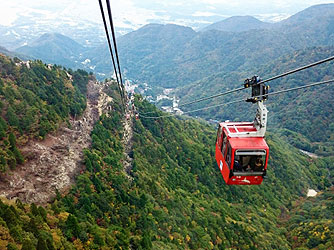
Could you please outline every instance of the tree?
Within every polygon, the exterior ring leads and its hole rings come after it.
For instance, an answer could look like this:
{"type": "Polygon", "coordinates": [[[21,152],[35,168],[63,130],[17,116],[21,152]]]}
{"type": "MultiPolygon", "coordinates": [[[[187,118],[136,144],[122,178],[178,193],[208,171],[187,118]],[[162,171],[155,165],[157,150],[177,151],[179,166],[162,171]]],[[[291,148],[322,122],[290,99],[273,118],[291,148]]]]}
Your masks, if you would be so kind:
{"type": "Polygon", "coordinates": [[[14,149],[16,146],[16,139],[15,135],[11,132],[10,131],[9,137],[8,137],[11,149],[14,149]]]}
{"type": "Polygon", "coordinates": [[[40,215],[39,211],[37,207],[33,202],[30,206],[30,210],[33,215],[36,216],[40,215]]]}
{"type": "Polygon", "coordinates": [[[80,229],[77,218],[74,215],[70,214],[67,219],[65,223],[66,225],[66,231],[65,233],[69,240],[70,239],[73,237],[73,236],[77,238],[79,237],[81,229],[80,231],[80,229]]]}
{"type": "Polygon", "coordinates": [[[31,240],[27,238],[25,238],[23,242],[21,250],[36,250],[36,249],[31,240]]]}
{"type": "Polygon", "coordinates": [[[7,250],[18,250],[18,249],[16,245],[12,243],[8,243],[7,248],[7,250]]]}
{"type": "Polygon", "coordinates": [[[10,106],[9,105],[7,112],[7,117],[9,125],[17,127],[19,126],[19,120],[12,107],[10,106]]]}
{"type": "Polygon", "coordinates": [[[143,235],[143,237],[141,241],[141,245],[143,248],[144,249],[148,249],[146,250],[152,249],[152,245],[151,238],[149,232],[145,231],[143,235]]]}
{"type": "Polygon", "coordinates": [[[47,245],[45,240],[41,237],[38,238],[37,249],[35,250],[49,250],[48,246],[47,245]]]}

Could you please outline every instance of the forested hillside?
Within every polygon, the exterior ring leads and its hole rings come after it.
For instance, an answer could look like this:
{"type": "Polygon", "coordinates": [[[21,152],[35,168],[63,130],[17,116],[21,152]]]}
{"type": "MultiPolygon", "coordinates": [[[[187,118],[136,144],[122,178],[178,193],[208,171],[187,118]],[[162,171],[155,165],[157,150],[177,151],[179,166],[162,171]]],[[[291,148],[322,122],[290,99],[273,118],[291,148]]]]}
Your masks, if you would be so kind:
{"type": "MultiPolygon", "coordinates": [[[[230,248],[249,249],[291,249],[286,230],[277,226],[280,222],[279,216],[287,212],[290,203],[305,193],[308,187],[323,189],[331,185],[333,181],[328,178],[327,168],[332,162],[321,159],[310,163],[307,157],[272,134],[268,136],[268,142],[271,149],[268,178],[263,185],[251,187],[229,187],[224,184],[214,160],[214,149],[215,131],[207,125],[191,120],[179,120],[172,118],[154,121],[146,120],[135,120],[133,152],[134,159],[131,177],[127,177],[122,165],[124,147],[121,142],[123,133],[121,108],[115,102],[108,116],[102,116],[92,132],[92,147],[85,151],[85,171],[78,176],[76,183],[68,192],[58,195],[55,201],[45,208],[22,204],[19,200],[15,203],[1,202],[0,209],[2,237],[0,241],[0,246],[10,249],[53,249],[129,249],[213,249],[230,248]]],[[[137,96],[136,105],[141,112],[159,111],[150,104],[137,96]]],[[[117,101],[116,85],[109,92],[117,101]]]]}
{"type": "MultiPolygon", "coordinates": [[[[334,191],[332,187],[331,189],[318,195],[317,197],[313,198],[302,199],[292,203],[292,211],[285,219],[285,226],[287,226],[288,234],[288,238],[291,243],[293,248],[304,249],[334,249],[334,244],[333,240],[334,224],[333,218],[334,216],[334,191]]],[[[333,161],[332,157],[331,161],[333,161]]]]}
{"type": "MultiPolygon", "coordinates": [[[[151,119],[145,118],[144,113],[164,115],[141,95],[135,95],[134,105],[139,115],[137,120],[134,110],[123,108],[116,82],[105,80],[105,84],[91,83],[94,76],[82,70],[76,71],[38,61],[23,62],[0,55],[0,181],[9,183],[9,189],[15,184],[23,186],[27,183],[10,183],[7,176],[15,176],[15,167],[28,176],[21,164],[34,169],[19,150],[29,142],[45,141],[63,128],[68,132],[72,125],[85,126],[78,117],[86,121],[86,112],[89,108],[95,119],[85,122],[90,124],[90,131],[84,134],[86,140],[73,140],[82,145],[75,164],[81,165],[73,171],[65,188],[52,185],[52,200],[41,205],[23,203],[20,199],[22,195],[33,196],[33,192],[9,194],[0,189],[0,250],[72,250],[76,249],[201,250],[235,249],[246,250],[332,250],[334,246],[333,230],[334,138],[333,85],[318,87],[269,98],[267,102],[270,117],[266,137],[270,150],[266,180],[260,186],[226,186],[215,160],[216,128],[203,120],[185,116],[151,119]],[[317,190],[319,196],[305,198],[309,188],[317,190]],[[318,154],[309,157],[309,151],[318,154]]],[[[196,32],[190,28],[174,25],[151,24],[120,38],[121,64],[126,76],[159,87],[181,87],[176,93],[183,103],[202,97],[241,87],[244,79],[257,75],[264,79],[333,55],[333,28],[334,4],[312,7],[280,23],[255,32],[247,28],[237,33],[215,30],[196,32]]],[[[72,40],[53,34],[36,41],[35,46],[25,49],[42,57],[46,54],[56,60],[66,59],[69,63],[83,49],[72,40]]],[[[271,92],[334,78],[333,61],[270,83],[271,92]]],[[[254,119],[256,106],[247,102],[192,114],[206,119],[242,121],[254,119]]],[[[101,72],[110,72],[110,58],[105,46],[84,53],[90,60],[74,63],[101,72]]],[[[41,163],[45,169],[63,173],[58,162],[67,162],[73,151],[71,147],[58,143],[55,147],[58,152],[50,151],[41,163]],[[57,168],[50,170],[49,154],[58,159],[52,163],[57,168]]],[[[187,111],[248,97],[251,91],[247,91],[181,108],[187,111]]],[[[80,139],[82,129],[60,135],[80,139]]],[[[42,184],[38,187],[33,183],[31,189],[45,188],[47,180],[34,173],[42,184]]],[[[38,157],[32,153],[29,158],[38,157]]]]}
{"type": "Polygon", "coordinates": [[[33,61],[25,63],[17,59],[10,59],[4,56],[0,55],[0,143],[1,147],[0,152],[0,169],[2,173],[10,169],[15,169],[17,164],[22,164],[25,160],[18,149],[18,145],[23,145],[33,138],[38,139],[43,139],[46,134],[57,129],[61,123],[65,122],[71,116],[77,116],[83,113],[86,106],[85,87],[88,81],[88,74],[83,71],[65,71],[61,66],[48,66],[40,61],[33,61]],[[74,78],[72,83],[69,77],[74,78]]]}

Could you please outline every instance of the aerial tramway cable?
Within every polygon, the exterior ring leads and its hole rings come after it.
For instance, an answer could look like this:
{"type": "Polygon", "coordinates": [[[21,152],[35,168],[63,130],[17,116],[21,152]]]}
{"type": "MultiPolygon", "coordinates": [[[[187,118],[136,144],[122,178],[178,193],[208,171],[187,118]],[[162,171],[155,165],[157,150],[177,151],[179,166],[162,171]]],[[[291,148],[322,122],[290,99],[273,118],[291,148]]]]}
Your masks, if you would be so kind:
{"type": "MultiPolygon", "coordinates": [[[[275,80],[288,75],[307,69],[318,65],[329,61],[334,60],[334,56],[321,60],[295,69],[264,80],[259,81],[258,83],[265,83],[270,81],[275,80]]],[[[177,107],[180,107],[196,103],[207,100],[216,98],[222,96],[232,93],[233,93],[246,89],[246,87],[242,87],[236,89],[227,91],[222,93],[219,93],[211,96],[200,98],[189,102],[187,103],[181,104],[177,107]]]]}
{"type": "Polygon", "coordinates": [[[111,45],[110,38],[106,22],[105,17],[104,11],[103,7],[102,2],[103,1],[99,0],[99,4],[102,17],[104,25],[106,35],[108,43],[109,49],[111,56],[112,62],[116,77],[116,79],[120,93],[121,95],[121,92],[119,80],[117,72],[116,67],[115,61],[112,48],[111,45]]]}
{"type": "Polygon", "coordinates": [[[124,99],[124,86],[122,78],[122,74],[121,72],[119,59],[117,47],[116,38],[114,28],[113,22],[111,9],[110,5],[110,1],[108,0],[106,0],[107,4],[108,16],[109,14],[109,19],[111,27],[113,41],[115,52],[118,68],[118,70],[120,78],[120,83],[122,90],[122,95],[124,99]]]}
{"type": "MultiPolygon", "coordinates": [[[[260,95],[252,97],[253,98],[260,98],[265,96],[274,95],[280,94],[293,91],[307,88],[325,84],[329,84],[334,83],[334,79],[330,79],[332,80],[328,80],[314,83],[297,87],[287,89],[274,92],[263,95],[260,95]]],[[[215,105],[202,108],[185,112],[183,112],[183,114],[187,114],[200,111],[209,109],[223,106],[236,103],[248,101],[250,99],[248,98],[244,99],[240,99],[233,101],[215,105]]],[[[154,119],[170,117],[177,116],[177,114],[171,114],[159,116],[145,116],[141,114],[140,113],[140,117],[147,119],[154,119]]]]}
{"type": "Polygon", "coordinates": [[[265,80],[260,81],[259,83],[265,83],[282,77],[298,72],[303,70],[306,69],[316,66],[329,61],[334,60],[334,56],[327,58],[308,65],[304,66],[301,67],[284,73],[270,78],[265,80]]]}
{"type": "Polygon", "coordinates": [[[103,21],[109,49],[111,56],[114,72],[115,72],[118,89],[121,97],[123,108],[125,108],[124,97],[124,87],[122,79],[122,76],[120,68],[118,52],[116,42],[116,40],[112,18],[110,4],[109,0],[106,1],[107,3],[108,14],[109,20],[111,27],[111,29],[115,53],[117,63],[117,67],[116,68],[116,63],[114,57],[114,55],[111,43],[105,16],[103,7],[102,0],[99,0],[99,4],[102,17],[103,21]]]}

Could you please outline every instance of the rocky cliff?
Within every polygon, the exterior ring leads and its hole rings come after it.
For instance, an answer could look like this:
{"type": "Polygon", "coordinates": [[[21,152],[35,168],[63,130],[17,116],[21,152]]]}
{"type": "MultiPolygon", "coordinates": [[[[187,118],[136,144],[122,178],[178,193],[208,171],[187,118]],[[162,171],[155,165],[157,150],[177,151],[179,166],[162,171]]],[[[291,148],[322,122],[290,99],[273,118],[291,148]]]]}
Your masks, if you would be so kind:
{"type": "Polygon", "coordinates": [[[20,198],[20,200],[31,203],[46,203],[54,196],[57,190],[62,191],[68,187],[73,183],[74,176],[83,169],[82,158],[83,160],[83,149],[89,147],[91,143],[91,139],[90,135],[94,125],[102,113],[110,108],[112,98],[107,95],[103,92],[104,85],[94,81],[90,81],[87,87],[87,107],[83,115],[79,118],[70,120],[70,126],[64,124],[56,133],[47,135],[43,141],[33,140],[29,141],[21,150],[26,159],[25,163],[14,171],[2,176],[0,184],[1,195],[11,198],[20,198]]]}

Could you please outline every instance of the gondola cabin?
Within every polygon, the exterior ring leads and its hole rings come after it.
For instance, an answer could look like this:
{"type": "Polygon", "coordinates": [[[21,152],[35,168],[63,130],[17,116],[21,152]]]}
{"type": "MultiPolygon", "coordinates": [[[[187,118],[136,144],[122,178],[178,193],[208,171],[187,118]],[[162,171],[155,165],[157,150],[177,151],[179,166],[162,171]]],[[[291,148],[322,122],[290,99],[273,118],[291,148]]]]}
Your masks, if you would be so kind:
{"type": "Polygon", "coordinates": [[[266,173],[269,152],[269,148],[264,138],[264,133],[259,130],[255,122],[223,122],[219,124],[218,128],[216,144],[216,160],[221,173],[227,185],[257,185],[261,184],[266,173]]]}

